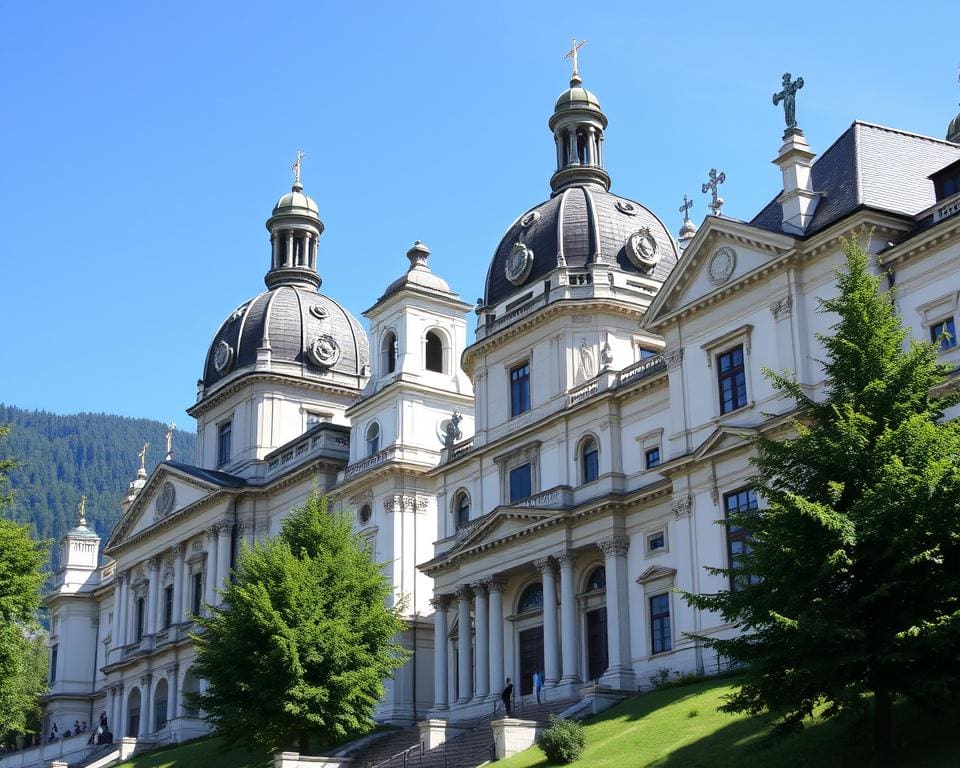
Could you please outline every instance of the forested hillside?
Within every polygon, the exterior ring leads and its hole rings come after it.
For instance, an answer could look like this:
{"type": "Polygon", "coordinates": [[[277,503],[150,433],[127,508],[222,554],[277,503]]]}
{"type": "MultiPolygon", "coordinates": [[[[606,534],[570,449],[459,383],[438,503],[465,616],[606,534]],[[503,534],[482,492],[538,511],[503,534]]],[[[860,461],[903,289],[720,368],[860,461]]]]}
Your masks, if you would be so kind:
{"type": "MultiPolygon", "coordinates": [[[[165,456],[167,427],[158,421],[91,413],[68,415],[26,410],[0,404],[0,424],[10,424],[10,435],[0,443],[0,457],[10,457],[21,464],[9,474],[14,496],[12,506],[2,514],[33,525],[36,537],[56,540],[75,523],[80,496],[87,495],[87,522],[106,540],[120,513],[119,501],[139,468],[138,454],[144,443],[149,443],[146,466],[149,473],[165,456]]],[[[196,450],[195,433],[176,430],[174,434],[174,456],[178,460],[193,464],[196,450]]],[[[59,552],[53,547],[54,567],[59,552]]]]}

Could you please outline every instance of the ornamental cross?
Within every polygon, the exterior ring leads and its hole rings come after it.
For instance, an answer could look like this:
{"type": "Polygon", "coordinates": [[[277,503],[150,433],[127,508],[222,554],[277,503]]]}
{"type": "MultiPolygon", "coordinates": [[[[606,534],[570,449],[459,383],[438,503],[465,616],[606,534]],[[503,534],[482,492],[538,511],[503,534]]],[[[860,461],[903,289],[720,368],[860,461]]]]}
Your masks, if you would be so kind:
{"type": "Polygon", "coordinates": [[[776,106],[783,102],[786,129],[784,133],[784,140],[791,135],[804,135],[797,125],[795,112],[796,92],[803,87],[804,81],[802,77],[798,77],[795,81],[791,82],[791,73],[783,74],[782,83],[783,88],[780,92],[773,94],[773,104],[776,106]]]}
{"type": "Polygon", "coordinates": [[[578,60],[578,51],[587,41],[579,41],[574,37],[572,41],[572,48],[564,54],[564,58],[568,58],[572,59],[572,77],[579,77],[578,60]]]}
{"type": "Polygon", "coordinates": [[[138,455],[140,462],[140,470],[145,472],[145,463],[146,455],[149,444],[150,443],[146,442],[138,455]]]}
{"type": "Polygon", "coordinates": [[[290,167],[295,173],[295,184],[300,184],[300,177],[301,167],[302,161],[306,154],[301,150],[297,149],[296,162],[290,167]]]}
{"type": "Polygon", "coordinates": [[[683,205],[679,208],[679,212],[681,212],[684,218],[684,223],[690,220],[689,211],[694,205],[693,201],[688,199],[688,198],[684,193],[683,201],[683,205]]]}
{"type": "Polygon", "coordinates": [[[712,195],[712,200],[709,206],[715,215],[719,215],[724,202],[723,198],[718,196],[718,186],[725,182],[726,177],[724,172],[717,172],[716,168],[711,168],[708,175],[710,180],[702,185],[702,193],[706,194],[709,191],[712,195]]]}

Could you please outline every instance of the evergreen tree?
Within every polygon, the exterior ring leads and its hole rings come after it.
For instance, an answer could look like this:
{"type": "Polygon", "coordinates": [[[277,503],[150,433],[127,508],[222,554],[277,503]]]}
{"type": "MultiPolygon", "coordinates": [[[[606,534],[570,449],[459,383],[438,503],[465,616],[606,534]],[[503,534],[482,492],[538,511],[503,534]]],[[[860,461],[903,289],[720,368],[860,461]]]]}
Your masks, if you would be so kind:
{"type": "Polygon", "coordinates": [[[222,591],[223,604],[198,621],[200,630],[194,637],[198,655],[193,670],[209,684],[194,700],[224,737],[273,748],[298,745],[299,751],[308,753],[311,734],[325,744],[370,730],[374,707],[384,693],[382,681],[405,662],[405,652],[391,640],[404,627],[395,610],[386,607],[391,591],[367,544],[353,533],[350,517],[328,511],[325,501],[315,495],[289,515],[276,539],[241,553],[233,582],[222,591]]]}
{"type": "Polygon", "coordinates": [[[779,714],[779,729],[794,729],[822,702],[826,717],[862,707],[865,693],[873,693],[875,746],[883,750],[892,740],[892,701],[901,694],[929,704],[957,694],[960,671],[960,431],[956,422],[942,420],[944,411],[958,400],[942,394],[947,369],[938,363],[935,344],[907,342],[908,334],[894,308],[891,292],[881,292],[878,278],[870,273],[868,256],[853,239],[844,243],[845,267],[837,271],[839,296],[820,302],[821,310],[837,314],[832,334],[819,337],[826,352],[824,397],[815,402],[793,378],[766,372],[776,387],[797,403],[789,439],[757,439],[755,488],[767,505],[731,514],[725,523],[750,532],[750,550],[725,569],[712,569],[729,577],[735,589],[709,595],[685,595],[696,608],[718,612],[742,632],[735,639],[702,639],[725,657],[746,666],[746,681],[724,707],[728,711],[779,714]]]}

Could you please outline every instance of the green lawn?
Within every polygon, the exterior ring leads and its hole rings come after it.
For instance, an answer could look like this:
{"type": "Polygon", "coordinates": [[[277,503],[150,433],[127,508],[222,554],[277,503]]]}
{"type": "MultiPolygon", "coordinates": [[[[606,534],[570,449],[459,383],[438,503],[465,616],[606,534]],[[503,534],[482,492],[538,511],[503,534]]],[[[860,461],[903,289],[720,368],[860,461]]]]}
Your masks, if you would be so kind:
{"type": "Polygon", "coordinates": [[[273,762],[272,753],[229,748],[220,738],[205,738],[173,747],[166,748],[134,757],[129,761],[121,764],[115,768],[272,768],[273,762]]]}
{"type": "MultiPolygon", "coordinates": [[[[730,678],[661,690],[634,698],[585,723],[587,746],[583,757],[573,765],[594,768],[639,768],[649,766],[660,768],[762,768],[793,766],[914,766],[935,767],[960,765],[960,712],[927,718],[904,704],[896,709],[896,750],[883,761],[875,760],[871,751],[871,732],[868,724],[853,721],[811,722],[803,732],[774,741],[767,738],[769,722],[766,718],[723,714],[716,710],[732,687],[730,678]]],[[[498,763],[496,768],[544,768],[550,764],[537,747],[498,763]]]]}

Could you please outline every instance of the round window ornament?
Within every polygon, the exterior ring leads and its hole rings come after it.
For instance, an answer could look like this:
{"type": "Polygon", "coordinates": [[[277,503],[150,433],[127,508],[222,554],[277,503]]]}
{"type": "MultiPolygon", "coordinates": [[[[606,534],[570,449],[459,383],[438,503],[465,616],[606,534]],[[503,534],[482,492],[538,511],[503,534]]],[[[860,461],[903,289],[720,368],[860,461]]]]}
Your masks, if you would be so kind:
{"type": "Polygon", "coordinates": [[[627,215],[634,216],[638,214],[639,212],[637,208],[634,204],[627,201],[618,199],[615,203],[617,210],[627,215]]]}
{"type": "Polygon", "coordinates": [[[708,267],[708,274],[710,282],[716,286],[722,285],[729,280],[736,268],[736,253],[734,249],[728,246],[723,246],[715,251],[710,259],[708,267]]]}
{"type": "Polygon", "coordinates": [[[160,517],[164,517],[170,514],[173,510],[176,500],[176,494],[175,487],[172,482],[166,480],[161,487],[155,501],[155,508],[157,513],[160,517]]]}
{"type": "Polygon", "coordinates": [[[533,265],[534,255],[533,251],[521,242],[517,242],[513,246],[507,258],[505,268],[505,274],[508,280],[515,285],[519,285],[523,283],[529,275],[533,265]]]}
{"type": "Polygon", "coordinates": [[[626,250],[629,259],[637,267],[646,271],[652,270],[660,260],[660,248],[649,228],[645,227],[630,235],[627,241],[626,250]]]}
{"type": "Polygon", "coordinates": [[[308,347],[307,352],[311,360],[319,366],[328,368],[333,366],[338,362],[341,356],[341,351],[339,346],[334,338],[328,335],[321,335],[311,342],[308,347]]]}
{"type": "Polygon", "coordinates": [[[214,366],[217,372],[222,375],[228,372],[232,366],[234,355],[233,348],[225,341],[221,339],[216,346],[214,351],[213,360],[214,366]]]}
{"type": "Polygon", "coordinates": [[[525,227],[529,227],[536,223],[540,221],[541,217],[541,213],[538,211],[531,211],[522,217],[520,222],[521,226],[525,227]]]}
{"type": "Polygon", "coordinates": [[[316,318],[322,320],[328,318],[328,312],[326,308],[322,305],[318,304],[314,304],[309,307],[309,313],[316,318]]]}

